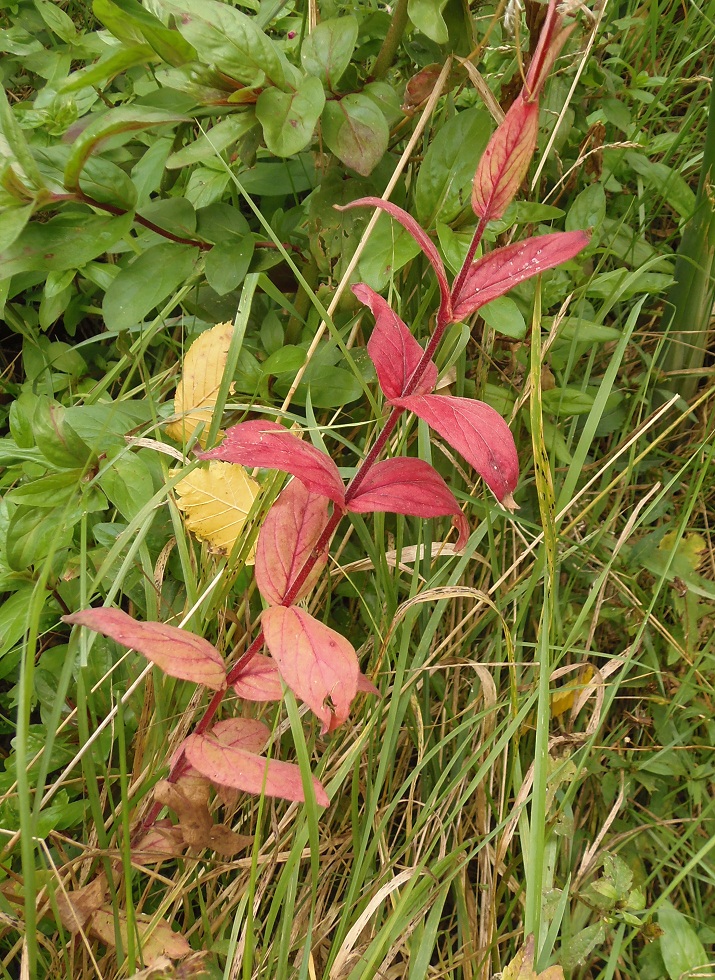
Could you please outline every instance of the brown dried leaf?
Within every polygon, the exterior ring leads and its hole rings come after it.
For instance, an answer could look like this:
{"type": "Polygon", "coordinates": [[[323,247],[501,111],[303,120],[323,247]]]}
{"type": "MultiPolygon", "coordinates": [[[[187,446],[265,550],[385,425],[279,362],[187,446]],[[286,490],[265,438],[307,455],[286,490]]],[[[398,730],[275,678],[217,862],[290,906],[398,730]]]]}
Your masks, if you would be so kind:
{"type": "MultiPolygon", "coordinates": [[[[168,922],[164,921],[155,922],[152,916],[137,914],[135,918],[137,931],[140,939],[143,959],[151,965],[164,956],[174,959],[179,959],[189,955],[192,951],[187,941],[180,935],[174,932],[168,922]]],[[[116,942],[115,929],[115,912],[110,908],[102,908],[93,913],[89,925],[92,935],[110,948],[114,948],[116,942]]],[[[128,929],[125,911],[117,912],[119,930],[123,946],[127,948],[128,929]]]]}
{"type": "MultiPolygon", "coordinates": [[[[241,465],[225,462],[211,461],[207,469],[195,469],[175,486],[175,491],[178,497],[177,505],[183,513],[186,527],[201,539],[207,541],[211,551],[228,555],[243,530],[249,512],[260,491],[260,485],[248,475],[241,465]]],[[[254,564],[255,546],[246,560],[246,564],[254,564]]]]}
{"type": "Polygon", "coordinates": [[[209,972],[205,964],[207,953],[202,951],[192,954],[179,964],[174,964],[166,956],[160,956],[154,961],[153,965],[132,975],[128,980],[192,980],[196,978],[208,976],[209,972]]]}
{"type": "Polygon", "coordinates": [[[157,783],[154,790],[155,800],[167,806],[177,814],[184,843],[188,846],[200,848],[209,847],[211,835],[214,825],[208,806],[210,790],[209,780],[196,776],[186,776],[174,783],[163,780],[157,783]]]}
{"type": "Polygon", "coordinates": [[[87,885],[72,891],[57,890],[56,897],[61,922],[67,931],[74,935],[83,929],[91,915],[101,907],[107,890],[107,877],[102,873],[87,885]]]}
{"type": "Polygon", "coordinates": [[[221,824],[214,826],[211,833],[209,846],[217,853],[225,857],[230,858],[243,851],[247,850],[253,843],[253,837],[239,834],[230,830],[227,826],[221,824]]]}
{"type": "Polygon", "coordinates": [[[191,346],[184,359],[183,374],[175,392],[174,406],[175,414],[183,416],[165,427],[167,435],[179,442],[186,443],[200,424],[204,426],[198,440],[202,447],[206,448],[206,441],[218,392],[224,371],[233,330],[232,322],[218,324],[200,335],[191,346]]]}

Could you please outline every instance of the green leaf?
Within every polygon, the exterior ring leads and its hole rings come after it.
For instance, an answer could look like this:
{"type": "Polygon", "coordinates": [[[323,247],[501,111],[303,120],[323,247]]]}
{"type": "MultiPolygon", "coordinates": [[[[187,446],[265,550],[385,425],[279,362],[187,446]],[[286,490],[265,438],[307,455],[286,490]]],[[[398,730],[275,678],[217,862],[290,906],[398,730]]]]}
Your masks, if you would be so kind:
{"type": "Polygon", "coordinates": [[[148,44],[128,44],[89,67],[72,72],[58,87],[58,92],[74,92],[89,86],[100,88],[107,82],[128,68],[132,68],[136,65],[142,65],[153,60],[154,53],[148,44]]]}
{"type": "Polygon", "coordinates": [[[363,252],[358,265],[360,279],[377,292],[385,288],[392,275],[400,269],[420,252],[420,247],[411,235],[398,222],[393,222],[387,214],[382,212],[363,252]]]}
{"type": "Polygon", "coordinates": [[[151,47],[145,44],[129,44],[114,52],[92,65],[74,72],[67,77],[58,87],[58,91],[63,93],[76,91],[90,87],[100,87],[128,68],[154,60],[154,53],[151,47]]]}
{"type": "Polygon", "coordinates": [[[0,253],[13,244],[26,226],[33,212],[33,204],[23,206],[4,209],[0,214],[0,253]]]}
{"type": "Polygon", "coordinates": [[[579,931],[562,947],[560,961],[565,970],[571,970],[581,963],[596,946],[603,942],[605,935],[605,927],[602,922],[598,922],[579,931]]]}
{"type": "Polygon", "coordinates": [[[708,963],[708,956],[694,929],[686,917],[669,903],[665,903],[658,911],[658,924],[663,931],[660,941],[661,954],[670,980],[679,980],[692,974],[698,968],[708,963]]]}
{"type": "Polygon", "coordinates": [[[368,176],[381,160],[388,147],[389,131],[384,115],[372,100],[361,94],[353,94],[336,101],[327,101],[322,118],[323,123],[322,132],[324,140],[329,149],[345,164],[363,176],[368,176]]]}
{"type": "Polygon", "coordinates": [[[10,107],[4,87],[0,85],[0,134],[5,140],[11,155],[10,159],[16,161],[19,167],[13,167],[13,172],[20,178],[26,178],[30,185],[37,189],[43,187],[42,179],[24,135],[10,107]]]}
{"type": "Polygon", "coordinates": [[[249,267],[254,251],[254,238],[249,235],[234,243],[224,243],[216,245],[206,254],[205,263],[205,273],[208,284],[220,295],[224,295],[237,288],[244,279],[249,267]]]}
{"type": "Polygon", "coordinates": [[[51,3],[50,0],[34,0],[35,6],[48,28],[66,43],[72,43],[78,39],[78,33],[73,20],[64,10],[55,3],[51,3]]]}
{"type": "Polygon", "coordinates": [[[286,373],[294,374],[305,364],[306,352],[303,348],[289,344],[277,350],[268,357],[262,366],[262,372],[264,377],[274,376],[286,373]]]}
{"type": "Polygon", "coordinates": [[[30,587],[20,589],[13,595],[5,599],[0,606],[0,659],[12,649],[24,635],[28,625],[29,612],[31,608],[34,589],[30,587]]]}
{"type": "Polygon", "coordinates": [[[268,88],[261,93],[256,104],[256,115],[262,126],[266,145],[270,152],[281,157],[292,156],[304,149],[311,141],[315,127],[325,104],[325,95],[321,81],[317,78],[307,76],[293,93],[285,93],[275,88],[268,88]]]}
{"type": "Polygon", "coordinates": [[[174,13],[179,31],[194,46],[202,63],[220,67],[221,72],[248,85],[258,85],[265,81],[282,89],[288,89],[298,82],[299,74],[289,63],[278,46],[255,24],[254,20],[233,7],[215,0],[161,0],[162,6],[174,13]]]}
{"type": "Polygon", "coordinates": [[[232,115],[218,123],[187,146],[171,154],[168,158],[166,164],[167,169],[176,169],[186,167],[206,159],[216,157],[224,150],[236,142],[256,125],[257,122],[254,111],[250,110],[232,115]]]}
{"type": "Polygon", "coordinates": [[[544,411],[550,414],[561,416],[588,414],[594,406],[594,396],[575,387],[567,386],[562,388],[553,388],[542,393],[542,399],[544,411]]]}
{"type": "Polygon", "coordinates": [[[362,397],[363,389],[359,379],[350,372],[344,369],[325,365],[318,368],[311,375],[310,380],[305,386],[301,385],[304,390],[296,392],[298,403],[305,404],[306,387],[310,389],[311,402],[314,408],[336,408],[354,401],[362,397]]]}
{"type": "Polygon", "coordinates": [[[487,324],[498,333],[517,339],[522,339],[526,334],[526,322],[523,315],[514,300],[506,296],[502,296],[485,305],[479,312],[487,324]]]}
{"type": "Polygon", "coordinates": [[[599,229],[605,217],[606,211],[606,197],[602,184],[597,182],[590,185],[576,197],[567,214],[565,224],[566,230],[570,231],[594,229],[599,229]]]}
{"type": "Polygon", "coordinates": [[[108,456],[107,464],[103,467],[98,480],[100,487],[124,519],[131,521],[154,494],[154,486],[150,470],[142,458],[135,453],[128,453],[124,450],[118,450],[114,456],[108,456]]]}
{"type": "Polygon", "coordinates": [[[32,420],[33,434],[36,446],[50,465],[70,469],[83,468],[92,455],[90,447],[76,432],[68,420],[66,411],[62,405],[45,397],[38,397],[32,420]]]}
{"type": "Polygon", "coordinates": [[[30,222],[11,246],[0,253],[0,278],[5,279],[23,272],[59,270],[78,268],[107,251],[130,231],[134,215],[130,212],[120,217],[91,215],[84,211],[73,211],[64,213],[43,224],[30,222]]]}
{"type": "Polygon", "coordinates": [[[636,173],[640,174],[649,185],[661,194],[666,203],[670,205],[680,218],[685,219],[690,218],[695,210],[695,194],[681,175],[672,168],[663,163],[651,161],[644,155],[633,151],[628,151],[625,156],[628,163],[636,173]]]}
{"type": "Polygon", "coordinates": [[[358,36],[358,24],[355,16],[349,15],[344,17],[330,18],[320,22],[304,41],[301,52],[301,63],[307,73],[320,79],[331,91],[335,91],[338,82],[350,62],[358,36]]]}
{"type": "Polygon", "coordinates": [[[142,322],[147,314],[164,301],[193,273],[198,250],[190,246],[170,243],[163,243],[147,250],[119,273],[106,292],[102,306],[103,313],[107,327],[113,330],[125,329],[142,322]]]}
{"type": "Polygon", "coordinates": [[[82,511],[80,507],[58,507],[44,511],[41,521],[34,507],[19,506],[10,517],[7,534],[7,550],[6,555],[8,566],[14,571],[23,571],[31,566],[36,565],[48,556],[66,548],[72,541],[74,524],[81,519],[82,511]]]}
{"type": "Polygon", "coordinates": [[[177,67],[196,60],[196,51],[181,35],[178,31],[166,27],[159,19],[136,0],[94,0],[94,12],[110,31],[124,41],[129,30],[136,40],[142,39],[168,64],[177,67]]]}
{"type": "Polygon", "coordinates": [[[86,127],[73,144],[72,152],[66,164],[64,176],[65,186],[70,190],[78,190],[80,174],[86,162],[104,140],[120,133],[142,130],[160,125],[174,124],[190,121],[187,117],[167,112],[157,108],[132,106],[110,109],[96,118],[86,127]]]}
{"type": "Polygon", "coordinates": [[[442,12],[448,0],[408,0],[408,15],[413,25],[420,31],[437,44],[446,44],[449,39],[448,28],[442,16],[442,12]]]}
{"type": "Polygon", "coordinates": [[[440,221],[448,223],[454,220],[464,208],[469,206],[472,182],[478,162],[484,151],[490,138],[492,127],[491,119],[488,113],[479,109],[467,109],[458,113],[446,122],[437,133],[427,150],[420,168],[415,188],[415,206],[417,218],[424,227],[431,227],[439,216],[440,221]]]}

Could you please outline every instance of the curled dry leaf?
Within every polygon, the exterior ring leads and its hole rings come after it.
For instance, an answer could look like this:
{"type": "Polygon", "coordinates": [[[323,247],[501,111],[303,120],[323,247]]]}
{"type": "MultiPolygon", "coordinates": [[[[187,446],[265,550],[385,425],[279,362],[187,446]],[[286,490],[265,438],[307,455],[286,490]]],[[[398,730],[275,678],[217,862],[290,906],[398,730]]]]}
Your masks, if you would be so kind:
{"type": "Polygon", "coordinates": [[[342,507],[344,498],[344,486],[336,465],[329,456],[276,423],[262,420],[253,420],[230,427],[221,445],[207,452],[196,453],[202,459],[219,459],[229,462],[280,470],[294,475],[309,489],[316,493],[324,495],[342,507]]]}
{"type": "MultiPolygon", "coordinates": [[[[259,534],[256,555],[256,583],[264,599],[271,604],[280,604],[307,560],[311,556],[328,521],[328,499],[322,494],[313,492],[296,479],[283,490],[266,517],[259,534]]],[[[294,600],[298,601],[312,590],[327,561],[327,549],[317,559],[313,568],[294,600]]]]}
{"type": "Polygon", "coordinates": [[[347,509],[354,513],[387,512],[430,518],[440,516],[455,515],[460,534],[457,549],[464,547],[468,531],[468,526],[455,497],[443,479],[431,465],[420,459],[397,457],[376,463],[359,486],[356,495],[347,501],[347,509]]]}
{"type": "Polygon", "coordinates": [[[209,812],[210,784],[206,779],[195,775],[181,777],[175,784],[165,780],[158,781],[154,789],[154,797],[157,802],[167,806],[175,812],[178,818],[184,844],[190,847],[207,848],[213,824],[213,820],[209,812]]]}
{"type": "MultiPolygon", "coordinates": [[[[263,757],[229,745],[224,745],[217,737],[210,735],[191,735],[184,744],[187,761],[214,783],[258,795],[262,793],[266,795],[303,803],[305,798],[300,768],[295,765],[263,757]]],[[[324,807],[329,805],[327,794],[318,779],[311,777],[317,802],[324,807]]]]}
{"type": "MultiPolygon", "coordinates": [[[[260,491],[260,485],[248,475],[241,465],[211,460],[207,469],[195,469],[176,485],[177,505],[183,513],[186,527],[198,537],[206,541],[212,551],[225,555],[229,554],[243,530],[249,512],[260,491]]],[[[246,560],[246,564],[253,564],[255,552],[255,548],[246,560]]]]}
{"type": "Polygon", "coordinates": [[[151,966],[132,975],[128,980],[196,980],[196,978],[209,976],[209,971],[206,964],[207,952],[201,951],[190,955],[179,964],[175,965],[166,956],[160,956],[156,958],[151,966]]]}
{"type": "Polygon", "coordinates": [[[181,417],[165,426],[167,435],[178,442],[186,443],[200,424],[204,426],[199,438],[199,443],[205,447],[214,407],[225,368],[233,330],[232,322],[218,324],[200,335],[192,344],[184,358],[183,372],[175,393],[174,412],[181,417]]]}
{"type": "Polygon", "coordinates": [[[494,409],[481,401],[453,396],[421,395],[398,399],[395,403],[422,418],[465,458],[482,477],[500,502],[509,509],[514,506],[511,495],[518,480],[518,457],[513,437],[506,423],[494,409]]]}
{"type": "MultiPolygon", "coordinates": [[[[405,324],[390,307],[386,300],[365,284],[353,285],[352,291],[361,302],[370,308],[376,322],[367,347],[368,353],[375,366],[381,389],[388,400],[401,396],[404,392],[408,382],[425,352],[405,324]]],[[[432,391],[437,381],[438,372],[433,360],[429,362],[414,393],[420,394],[432,391]]]]}
{"type": "Polygon", "coordinates": [[[278,701],[282,699],[283,691],[280,675],[277,665],[271,658],[262,654],[256,654],[252,658],[233,685],[235,692],[241,697],[246,700],[258,702],[271,701],[278,701]]]}
{"type": "Polygon", "coordinates": [[[156,622],[138,622],[121,610],[107,607],[89,608],[61,618],[68,624],[84,626],[108,636],[124,646],[136,650],[158,666],[168,675],[204,685],[218,691],[225,687],[226,676],[223,661],[217,650],[206,640],[192,633],[169,625],[156,622]]]}
{"type": "Polygon", "coordinates": [[[277,663],[284,681],[299,698],[305,702],[323,723],[323,732],[332,731],[348,718],[350,705],[356,694],[359,669],[355,650],[345,637],[318,621],[303,609],[276,605],[264,611],[261,620],[267,646],[277,663]]]}

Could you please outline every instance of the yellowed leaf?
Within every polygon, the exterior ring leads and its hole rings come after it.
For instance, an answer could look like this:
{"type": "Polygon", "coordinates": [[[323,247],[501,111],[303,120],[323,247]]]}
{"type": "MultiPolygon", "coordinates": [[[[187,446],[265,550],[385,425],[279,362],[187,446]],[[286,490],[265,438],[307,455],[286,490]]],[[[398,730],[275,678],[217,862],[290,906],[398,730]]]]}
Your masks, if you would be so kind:
{"type": "MultiPolygon", "coordinates": [[[[177,484],[175,489],[178,499],[178,507],[183,512],[186,527],[209,545],[212,551],[228,555],[241,532],[252,505],[260,490],[260,485],[248,475],[243,467],[237,464],[215,461],[210,461],[208,468],[195,470],[177,484]]],[[[253,565],[255,548],[246,562],[253,565]]]]}
{"type": "Polygon", "coordinates": [[[204,425],[198,440],[202,447],[206,448],[206,440],[225,367],[234,326],[229,322],[218,324],[200,335],[191,346],[184,358],[183,373],[175,392],[174,405],[175,414],[181,417],[165,426],[167,435],[179,442],[186,443],[200,424],[204,425]]]}
{"type": "Polygon", "coordinates": [[[593,668],[588,664],[584,669],[580,671],[577,679],[566,684],[555,691],[551,698],[551,711],[552,717],[558,717],[571,710],[578,694],[583,690],[592,679],[594,675],[593,668]]]}
{"type": "Polygon", "coordinates": [[[696,532],[687,533],[678,541],[678,533],[674,531],[665,534],[658,546],[659,550],[670,552],[675,546],[677,555],[691,571],[696,571],[700,563],[703,552],[707,550],[707,543],[704,537],[696,532]]]}

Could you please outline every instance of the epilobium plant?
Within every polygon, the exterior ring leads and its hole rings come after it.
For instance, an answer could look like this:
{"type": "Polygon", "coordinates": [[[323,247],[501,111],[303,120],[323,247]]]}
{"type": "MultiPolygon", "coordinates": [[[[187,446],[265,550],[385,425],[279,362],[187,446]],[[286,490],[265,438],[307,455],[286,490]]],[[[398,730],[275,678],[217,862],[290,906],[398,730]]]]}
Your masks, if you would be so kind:
{"type": "MultiPolygon", "coordinates": [[[[202,458],[284,471],[294,476],[270,510],[259,533],[255,563],[256,582],[266,604],[260,630],[236,664],[227,672],[220,653],[205,640],[166,624],[137,622],[119,609],[90,609],[65,617],[65,622],[87,626],[139,651],[172,676],[203,684],[215,691],[202,720],[174,758],[168,780],[173,783],[193,772],[219,785],[294,800],[305,799],[299,767],[259,755],[270,733],[253,720],[234,718],[212,724],[227,689],[250,701],[280,700],[284,682],[319,718],[326,733],[345,722],[357,692],[374,690],[360,671],[356,652],[347,639],[309,614],[298,602],[310,592],[327,561],[330,542],[345,514],[383,511],[428,518],[451,515],[458,533],[458,549],[465,545],[469,528],[455,497],[437,470],[419,458],[381,458],[400,416],[409,412],[424,420],[476,470],[501,504],[511,509],[519,472],[516,446],[508,426],[495,410],[481,401],[434,393],[438,372],[433,357],[448,325],[463,320],[519,283],[576,256],[588,243],[587,232],[551,233],[498,249],[473,260],[488,222],[501,218],[522,182],[536,145],[539,95],[553,63],[570,31],[552,0],[522,91],[492,138],[476,169],[470,203],[479,221],[463,266],[451,285],[436,246],[409,213],[379,198],[366,197],[347,206],[382,208],[411,234],[433,267],[441,292],[433,334],[424,350],[383,297],[363,283],[352,287],[356,296],[370,311],[376,321],[367,349],[390,412],[375,441],[346,486],[332,458],[274,421],[253,420],[231,427],[219,447],[196,454],[202,458]]],[[[329,799],[317,779],[312,780],[317,803],[328,806],[329,799]]],[[[157,801],[148,820],[155,818],[161,805],[157,801]]]]}

